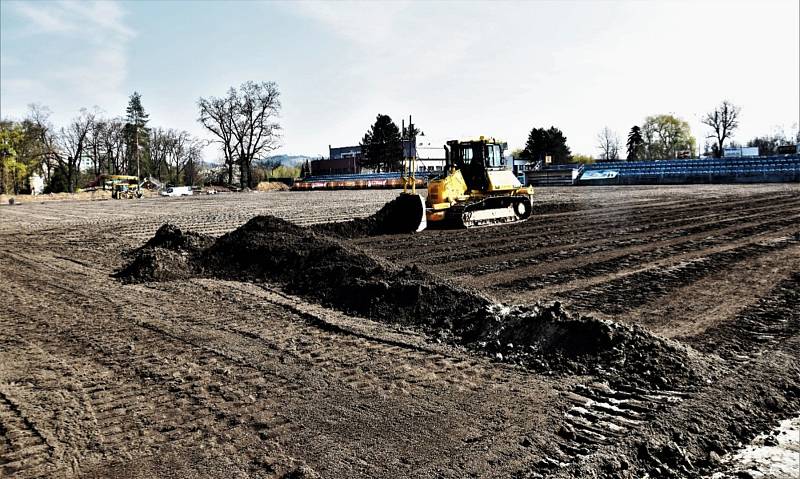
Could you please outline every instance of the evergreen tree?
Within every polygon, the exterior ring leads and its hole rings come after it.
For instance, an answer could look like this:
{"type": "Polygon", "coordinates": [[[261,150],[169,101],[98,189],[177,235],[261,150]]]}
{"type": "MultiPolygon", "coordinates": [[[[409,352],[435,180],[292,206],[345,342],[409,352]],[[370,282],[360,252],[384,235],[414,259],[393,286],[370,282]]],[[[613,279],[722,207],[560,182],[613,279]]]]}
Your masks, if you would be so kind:
{"type": "Polygon", "coordinates": [[[141,96],[138,92],[134,92],[129,99],[129,103],[126,109],[125,138],[128,155],[128,172],[136,175],[140,177],[144,174],[150,175],[150,165],[149,130],[146,126],[150,115],[145,112],[141,102],[141,96]]]}
{"type": "Polygon", "coordinates": [[[631,129],[628,136],[627,143],[627,160],[631,161],[635,161],[639,159],[640,153],[644,143],[641,133],[640,126],[634,125],[631,129]]]}
{"type": "Polygon", "coordinates": [[[362,154],[361,165],[376,170],[395,171],[399,169],[403,159],[403,150],[400,130],[388,115],[378,114],[375,122],[364,136],[361,143],[362,154]]]}
{"type": "Polygon", "coordinates": [[[520,158],[530,160],[544,160],[546,156],[550,156],[553,163],[566,163],[570,161],[571,157],[571,152],[566,143],[566,138],[558,128],[552,126],[548,129],[540,128],[533,128],[530,133],[524,150],[520,154],[520,158]]]}

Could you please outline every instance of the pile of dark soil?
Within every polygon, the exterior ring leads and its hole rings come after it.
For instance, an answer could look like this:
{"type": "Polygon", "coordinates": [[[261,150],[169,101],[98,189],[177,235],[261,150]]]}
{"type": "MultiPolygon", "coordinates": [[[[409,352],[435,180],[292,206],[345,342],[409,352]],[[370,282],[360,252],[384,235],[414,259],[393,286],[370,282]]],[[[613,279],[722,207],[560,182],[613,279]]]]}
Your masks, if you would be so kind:
{"type": "Polygon", "coordinates": [[[183,232],[176,225],[164,224],[157,230],[156,234],[141,247],[128,254],[131,260],[127,266],[114,275],[126,283],[136,282],[159,281],[186,279],[195,275],[195,266],[202,251],[214,242],[212,237],[192,232],[183,232]]]}
{"type": "Polygon", "coordinates": [[[424,206],[417,195],[400,195],[382,207],[379,211],[368,217],[341,222],[320,224],[309,226],[315,231],[325,234],[350,239],[389,234],[410,233],[415,231],[424,213],[424,206]]]}
{"type": "Polygon", "coordinates": [[[475,291],[471,291],[439,280],[413,266],[400,268],[345,244],[334,238],[271,216],[258,216],[238,229],[221,237],[203,253],[197,268],[200,275],[256,282],[265,280],[279,283],[290,293],[304,296],[328,306],[381,321],[435,328],[456,328],[477,311],[485,310],[492,301],[475,291]]]}
{"type": "Polygon", "coordinates": [[[675,342],[655,336],[642,328],[584,316],[579,317],[571,315],[556,301],[553,305],[514,306],[510,307],[492,306],[482,321],[475,321],[473,330],[466,332],[464,339],[469,345],[505,361],[520,364],[535,370],[568,372],[578,374],[594,374],[606,378],[612,385],[624,379],[625,384],[664,389],[686,386],[702,381],[703,361],[698,354],[675,342]]]}
{"type": "Polygon", "coordinates": [[[686,384],[697,379],[697,365],[689,350],[637,328],[585,317],[573,317],[557,303],[550,306],[505,307],[498,305],[481,293],[432,276],[414,266],[401,268],[371,255],[319,230],[302,227],[272,216],[257,216],[236,230],[213,241],[205,236],[182,232],[173,226],[163,225],[154,238],[133,253],[133,261],[117,275],[128,282],[180,279],[196,276],[253,282],[277,283],[288,292],[345,312],[388,323],[419,327],[446,341],[462,345],[501,360],[552,373],[591,373],[606,376],[613,382],[620,378],[659,389],[686,384]]]}

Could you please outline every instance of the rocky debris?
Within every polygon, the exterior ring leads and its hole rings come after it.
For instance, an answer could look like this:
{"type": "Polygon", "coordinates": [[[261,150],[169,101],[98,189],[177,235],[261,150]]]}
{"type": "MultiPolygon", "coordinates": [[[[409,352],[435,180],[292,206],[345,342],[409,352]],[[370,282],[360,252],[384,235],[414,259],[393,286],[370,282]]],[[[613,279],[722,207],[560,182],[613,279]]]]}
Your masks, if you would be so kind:
{"type": "Polygon", "coordinates": [[[652,335],[642,328],[586,317],[573,317],[559,304],[508,307],[496,304],[483,294],[433,276],[413,266],[399,267],[345,243],[317,228],[302,227],[272,216],[257,216],[239,228],[213,241],[206,236],[183,232],[173,226],[164,224],[150,241],[134,252],[132,262],[117,275],[125,281],[157,281],[201,276],[243,281],[277,283],[288,292],[345,312],[388,323],[412,326],[426,330],[438,339],[464,346],[501,361],[517,364],[546,373],[595,374],[606,377],[613,383],[623,378],[629,383],[660,389],[684,385],[698,380],[701,361],[680,345],[652,335]]]}

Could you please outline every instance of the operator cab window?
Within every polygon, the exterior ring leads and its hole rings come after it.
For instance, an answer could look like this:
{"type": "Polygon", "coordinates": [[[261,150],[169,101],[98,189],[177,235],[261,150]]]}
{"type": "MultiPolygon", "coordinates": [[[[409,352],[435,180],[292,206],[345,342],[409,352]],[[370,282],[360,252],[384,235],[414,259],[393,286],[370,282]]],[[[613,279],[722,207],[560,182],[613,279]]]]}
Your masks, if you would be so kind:
{"type": "Polygon", "coordinates": [[[486,145],[486,166],[491,167],[497,168],[502,167],[500,150],[499,145],[486,145]]]}

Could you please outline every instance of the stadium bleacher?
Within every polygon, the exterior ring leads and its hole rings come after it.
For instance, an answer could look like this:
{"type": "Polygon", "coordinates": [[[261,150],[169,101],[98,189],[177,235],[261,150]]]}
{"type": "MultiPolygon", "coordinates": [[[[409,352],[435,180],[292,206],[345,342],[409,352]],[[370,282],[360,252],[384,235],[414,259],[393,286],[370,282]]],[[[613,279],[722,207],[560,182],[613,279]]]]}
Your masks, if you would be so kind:
{"type": "Polygon", "coordinates": [[[577,183],[586,185],[597,184],[662,184],[709,183],[774,182],[800,182],[800,154],[763,157],[694,159],[678,160],[635,161],[605,161],[586,166],[577,179],[577,183]]]}
{"type": "MultiPolygon", "coordinates": [[[[549,165],[539,170],[524,172],[526,183],[541,186],[634,184],[740,183],[773,182],[800,182],[800,154],[761,157],[687,159],[644,161],[604,161],[580,167],[573,165],[549,165]]],[[[313,175],[294,183],[293,189],[402,188],[401,173],[396,172],[376,173],[313,175]]],[[[418,186],[424,186],[428,179],[442,173],[438,172],[417,171],[415,175],[418,186]]]]}

